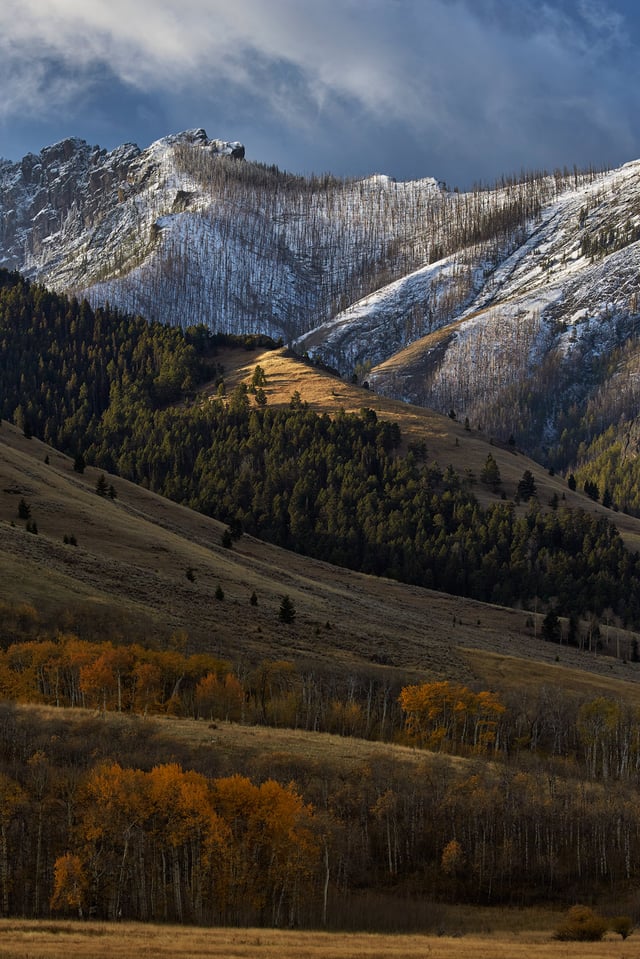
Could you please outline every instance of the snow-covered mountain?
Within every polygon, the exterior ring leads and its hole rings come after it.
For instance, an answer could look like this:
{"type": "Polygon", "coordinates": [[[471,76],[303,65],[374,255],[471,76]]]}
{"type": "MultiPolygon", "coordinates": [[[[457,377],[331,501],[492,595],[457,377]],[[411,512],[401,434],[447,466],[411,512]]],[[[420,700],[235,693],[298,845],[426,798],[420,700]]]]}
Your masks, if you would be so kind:
{"type": "Polygon", "coordinates": [[[420,224],[432,208],[441,208],[441,192],[433,179],[400,185],[383,176],[345,182],[329,176],[302,179],[259,164],[236,162],[245,155],[242,144],[209,139],[204,130],[194,130],[159,140],[143,151],[129,144],[107,153],[80,140],[68,139],[14,164],[0,161],[0,265],[18,270],[57,289],[115,304],[153,319],[185,325],[203,322],[216,331],[240,333],[262,331],[288,340],[330,317],[337,309],[382,284],[392,270],[397,276],[429,258],[433,238],[420,224]]]}
{"type": "Polygon", "coordinates": [[[607,374],[614,390],[631,400],[625,415],[635,415],[637,375],[633,374],[640,270],[640,161],[606,173],[567,171],[514,178],[466,193],[448,190],[431,178],[402,184],[382,175],[348,181],[327,176],[303,178],[245,160],[241,143],[209,139],[203,129],[161,138],[144,151],[129,143],[109,153],[74,138],[13,163],[0,160],[0,263],[56,288],[181,326],[203,323],[216,332],[266,332],[350,375],[366,376],[374,389],[463,416],[502,437],[517,432],[530,448],[556,442],[569,406],[585,402],[604,381],[594,370],[598,359],[626,347],[624,363],[607,374]]]}
{"type": "MultiPolygon", "coordinates": [[[[452,410],[501,438],[516,433],[527,449],[543,458],[555,446],[567,425],[574,427],[579,418],[594,421],[582,439],[590,442],[596,434],[623,420],[630,424],[640,413],[640,356],[638,295],[640,290],[640,161],[562,191],[531,223],[522,244],[487,274],[469,303],[460,307],[452,323],[403,349],[374,368],[368,377],[377,390],[443,411],[452,410]]],[[[378,315],[386,309],[391,296],[383,290],[375,302],[378,315]]]]}

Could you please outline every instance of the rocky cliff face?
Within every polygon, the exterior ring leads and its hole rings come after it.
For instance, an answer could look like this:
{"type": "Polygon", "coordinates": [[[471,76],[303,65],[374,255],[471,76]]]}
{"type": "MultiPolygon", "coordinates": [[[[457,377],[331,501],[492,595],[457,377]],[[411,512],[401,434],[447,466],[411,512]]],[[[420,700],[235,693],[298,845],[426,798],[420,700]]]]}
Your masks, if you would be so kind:
{"type": "Polygon", "coordinates": [[[160,188],[167,171],[167,155],[180,144],[194,144],[209,156],[244,158],[244,147],[241,143],[207,139],[206,131],[199,129],[164,138],[142,152],[136,144],[125,144],[110,152],[76,138],[70,138],[45,148],[38,154],[28,154],[18,164],[0,160],[0,265],[17,270],[60,289],[79,290],[92,284],[98,275],[110,271],[110,264],[119,261],[117,250],[127,243],[130,230],[139,230],[140,219],[149,220],[145,210],[155,208],[149,195],[160,188]]]}
{"type": "Polygon", "coordinates": [[[91,229],[119,200],[119,192],[127,189],[129,170],[141,153],[136,145],[127,144],[110,153],[78,139],[66,139],[35,154],[29,154],[16,164],[3,162],[0,168],[0,244],[2,265],[36,275],[53,269],[87,230],[91,229]]]}

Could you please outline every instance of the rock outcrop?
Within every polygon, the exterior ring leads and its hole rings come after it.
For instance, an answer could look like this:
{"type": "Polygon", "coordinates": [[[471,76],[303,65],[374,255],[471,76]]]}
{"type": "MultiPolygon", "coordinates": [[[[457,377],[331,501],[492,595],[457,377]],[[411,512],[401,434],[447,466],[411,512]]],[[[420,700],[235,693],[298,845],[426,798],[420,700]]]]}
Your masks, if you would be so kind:
{"type": "Polygon", "coordinates": [[[109,152],[77,138],[68,138],[45,148],[38,154],[29,153],[16,164],[0,159],[0,265],[46,281],[60,288],[81,286],[83,272],[89,267],[87,252],[91,247],[94,261],[97,254],[97,241],[103,221],[113,216],[114,209],[140,192],[154,179],[160,180],[159,169],[168,150],[182,143],[197,144],[212,155],[242,159],[245,151],[241,143],[208,138],[204,129],[199,129],[165,137],[144,151],[134,144],[124,144],[109,152]]]}

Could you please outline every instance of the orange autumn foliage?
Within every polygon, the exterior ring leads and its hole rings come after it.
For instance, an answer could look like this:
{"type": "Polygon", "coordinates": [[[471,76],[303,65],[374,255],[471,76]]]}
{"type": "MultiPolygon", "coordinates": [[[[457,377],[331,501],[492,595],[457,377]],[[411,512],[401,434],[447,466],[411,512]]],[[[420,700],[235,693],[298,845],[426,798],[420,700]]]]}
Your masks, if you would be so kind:
{"type": "Polygon", "coordinates": [[[490,747],[498,748],[498,733],[500,720],[507,710],[495,693],[484,691],[475,693],[464,685],[444,681],[407,686],[402,689],[399,699],[400,704],[405,714],[405,725],[411,739],[428,748],[454,751],[458,748],[483,751],[490,747]]]}

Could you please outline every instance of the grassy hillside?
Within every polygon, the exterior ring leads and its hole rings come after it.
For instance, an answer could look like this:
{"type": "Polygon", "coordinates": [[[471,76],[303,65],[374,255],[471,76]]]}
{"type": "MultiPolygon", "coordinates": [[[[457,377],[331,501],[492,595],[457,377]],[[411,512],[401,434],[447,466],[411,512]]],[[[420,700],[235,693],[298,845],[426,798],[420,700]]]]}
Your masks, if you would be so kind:
{"type": "MultiPolygon", "coordinates": [[[[224,525],[111,475],[115,498],[96,494],[100,470],[74,471],[72,460],[5,422],[0,425],[0,586],[2,644],[64,630],[94,641],[137,642],[152,648],[214,653],[244,676],[264,661],[289,660],[306,683],[332,673],[348,686],[351,677],[396,685],[446,679],[496,691],[510,707],[510,753],[437,754],[400,743],[373,742],[296,729],[36,706],[4,707],[0,729],[5,768],[20,779],[26,798],[12,816],[10,838],[17,878],[35,862],[38,817],[63,782],[70,810],[53,813],[38,885],[41,910],[51,892],[55,859],[68,847],[85,857],[88,870],[101,845],[86,852],[79,838],[93,807],[85,801],[104,763],[111,776],[133,776],[147,789],[154,770],[188,770],[211,781],[240,774],[256,782],[293,783],[315,811],[317,835],[329,836],[329,926],[344,928],[477,930],[443,905],[424,900],[425,888],[450,901],[536,902],[540,898],[565,903],[567,881],[549,873],[541,836],[550,836],[581,897],[589,888],[604,910],[635,913],[634,878],[624,873],[624,849],[618,849],[613,822],[623,823],[625,840],[634,843],[633,769],[620,782],[591,759],[585,710],[613,702],[631,744],[640,698],[640,666],[627,655],[633,635],[611,624],[592,653],[541,640],[542,614],[502,608],[345,570],[242,536],[229,548],[222,545],[224,525]],[[470,868],[462,875],[444,874],[440,862],[453,831],[461,840],[470,868]],[[594,851],[603,827],[611,857],[611,883],[602,876],[594,851]],[[284,593],[293,599],[297,613],[294,624],[281,624],[277,613],[284,593]],[[522,883],[518,849],[524,844],[535,850],[535,863],[522,883]],[[578,854],[567,825],[579,821],[582,832],[578,854]],[[19,517],[21,500],[29,506],[30,520],[19,517]],[[609,902],[607,889],[615,888],[616,905],[609,902]]],[[[321,410],[339,389],[345,410],[367,398],[386,416],[384,401],[277,354],[225,358],[228,384],[251,373],[259,359],[267,371],[269,404],[285,403],[296,388],[321,410]]],[[[457,453],[465,441],[481,460],[488,446],[453,422],[410,409],[402,432],[427,443],[434,456],[457,453]]],[[[318,923],[325,877],[319,857],[304,921],[318,923]]],[[[116,819],[107,854],[122,862],[116,819]]],[[[539,930],[527,942],[528,955],[547,948],[539,930]]],[[[94,885],[112,895],[114,886],[99,874],[94,885]]],[[[186,898],[180,911],[167,907],[166,917],[189,915],[186,898]]],[[[27,883],[24,908],[38,910],[27,883]]],[[[496,449],[505,463],[524,457],[496,449]]],[[[391,403],[387,414],[401,416],[402,407],[391,403]]],[[[492,956],[504,946],[491,940],[492,956]]],[[[474,954],[484,955],[474,938],[474,954]]]]}
{"type": "MultiPolygon", "coordinates": [[[[94,492],[100,471],[88,467],[82,475],[74,471],[71,460],[5,422],[0,427],[0,519],[4,527],[0,547],[0,599],[33,604],[47,620],[61,621],[89,638],[99,638],[104,627],[147,642],[163,644],[175,629],[187,630],[190,650],[205,650],[233,660],[271,658],[357,666],[437,678],[454,677],[466,682],[483,673],[477,659],[466,654],[469,649],[532,659],[573,668],[635,682],[637,665],[541,642],[541,617],[367,576],[272,547],[245,534],[229,549],[222,546],[223,525],[116,477],[108,477],[118,495],[113,501],[94,492]],[[278,621],[279,604],[284,593],[293,599],[297,612],[296,623],[288,627],[278,621]],[[21,498],[29,504],[39,535],[27,532],[17,513],[21,498]],[[75,536],[77,547],[63,543],[64,537],[75,536]],[[219,585],[225,593],[223,602],[214,597],[219,585]],[[249,603],[253,591],[259,600],[255,607],[249,603]]],[[[401,420],[404,434],[424,440],[435,458],[477,465],[483,458],[488,445],[453,422],[422,410],[402,408],[275,353],[252,357],[228,377],[246,375],[258,358],[268,373],[269,403],[285,402],[296,388],[319,410],[337,400],[348,409],[362,404],[363,397],[401,420]]],[[[511,463],[528,464],[550,491],[558,482],[518,455],[494,449],[506,477],[511,463]]],[[[631,634],[611,628],[611,641],[617,634],[628,647],[631,634]]],[[[568,501],[584,502],[584,497],[567,492],[568,501]]],[[[627,518],[630,535],[635,536],[634,522],[627,518]]]]}

